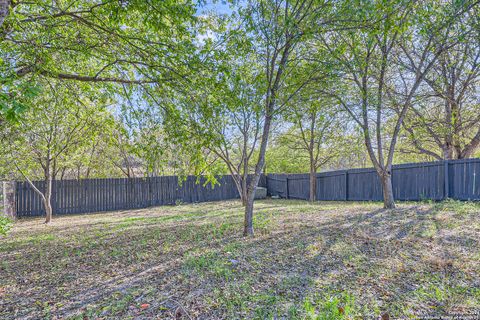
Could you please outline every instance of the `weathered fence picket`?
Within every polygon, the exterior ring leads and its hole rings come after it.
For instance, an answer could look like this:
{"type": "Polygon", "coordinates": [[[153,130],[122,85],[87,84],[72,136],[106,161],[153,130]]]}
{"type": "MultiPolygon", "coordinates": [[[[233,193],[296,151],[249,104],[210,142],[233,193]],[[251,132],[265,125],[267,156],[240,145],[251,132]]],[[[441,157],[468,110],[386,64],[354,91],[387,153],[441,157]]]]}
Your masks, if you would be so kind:
{"type": "MultiPolygon", "coordinates": [[[[439,200],[449,198],[461,200],[480,200],[480,159],[467,159],[463,160],[455,160],[395,165],[392,169],[392,181],[395,200],[406,201],[417,201],[426,199],[439,200]]],[[[381,201],[383,198],[381,184],[374,168],[366,168],[317,173],[317,189],[316,196],[317,200],[381,201]]],[[[268,195],[286,198],[286,188],[284,184],[277,182],[295,179],[295,183],[290,183],[288,187],[289,197],[299,199],[309,199],[309,174],[277,174],[268,176],[268,195]]]]}
{"type": "MultiPolygon", "coordinates": [[[[54,214],[72,214],[142,208],[157,205],[169,205],[178,202],[192,203],[196,202],[215,201],[239,198],[238,192],[231,176],[222,176],[218,177],[219,184],[213,187],[209,184],[205,185],[206,179],[201,177],[189,176],[182,182],[175,176],[165,176],[161,177],[133,178],[118,178],[71,180],[55,180],[52,187],[52,205],[54,214]]],[[[26,181],[16,182],[16,199],[15,204],[17,217],[40,216],[45,214],[41,198],[26,181]]],[[[43,191],[45,187],[44,181],[34,181],[35,186],[43,191]]],[[[265,186],[266,180],[263,175],[258,185],[265,186]]]]}

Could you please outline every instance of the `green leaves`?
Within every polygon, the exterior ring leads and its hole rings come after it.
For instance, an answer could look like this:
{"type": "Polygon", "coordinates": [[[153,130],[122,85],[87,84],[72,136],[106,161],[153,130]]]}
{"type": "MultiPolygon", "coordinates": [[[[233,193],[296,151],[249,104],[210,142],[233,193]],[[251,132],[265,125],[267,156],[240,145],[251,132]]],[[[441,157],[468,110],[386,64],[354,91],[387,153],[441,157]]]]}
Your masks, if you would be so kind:
{"type": "Polygon", "coordinates": [[[61,170],[71,169],[90,160],[88,156],[91,146],[99,141],[111,128],[111,116],[105,108],[106,99],[104,93],[97,92],[85,84],[78,84],[55,82],[37,82],[33,87],[28,89],[32,96],[27,107],[15,106],[8,108],[9,112],[22,111],[20,115],[16,114],[15,123],[5,123],[2,129],[4,137],[0,146],[4,156],[2,167],[6,172],[17,172],[17,169],[32,179],[45,178],[44,175],[47,169],[57,178],[61,170]],[[39,93],[34,88],[43,87],[49,89],[39,93]]]}
{"type": "Polygon", "coordinates": [[[16,122],[23,112],[28,109],[32,101],[41,91],[39,87],[34,83],[30,81],[21,81],[14,77],[4,78],[0,85],[0,120],[6,120],[12,122],[16,122]]]}
{"type": "Polygon", "coordinates": [[[13,225],[13,221],[9,218],[2,215],[0,211],[0,236],[5,236],[9,232],[13,225]]]}
{"type": "Polygon", "coordinates": [[[96,83],[99,90],[107,83],[123,82],[128,83],[147,83],[180,80],[187,74],[186,68],[194,56],[195,48],[193,44],[195,33],[193,32],[196,21],[194,4],[190,1],[111,1],[99,2],[69,0],[52,4],[48,1],[24,2],[17,3],[9,18],[9,23],[0,42],[0,58],[4,66],[0,72],[1,78],[8,78],[8,74],[15,74],[27,81],[35,76],[92,82],[96,83]]]}

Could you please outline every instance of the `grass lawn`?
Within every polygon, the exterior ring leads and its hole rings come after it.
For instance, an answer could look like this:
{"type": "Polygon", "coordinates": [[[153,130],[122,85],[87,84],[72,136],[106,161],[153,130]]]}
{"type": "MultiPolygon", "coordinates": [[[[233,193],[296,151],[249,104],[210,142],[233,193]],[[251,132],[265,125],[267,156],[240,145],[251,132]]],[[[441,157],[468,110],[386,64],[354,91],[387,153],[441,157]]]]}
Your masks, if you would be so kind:
{"type": "Polygon", "coordinates": [[[298,319],[377,318],[386,313],[392,318],[480,312],[480,204],[452,202],[434,204],[424,203],[404,203],[394,210],[384,210],[379,203],[308,202],[289,200],[264,200],[256,203],[256,238],[242,238],[243,209],[238,201],[229,201],[94,214],[55,217],[51,225],[45,226],[42,219],[26,219],[18,221],[9,235],[0,239],[0,319],[72,318],[77,319],[169,319],[252,319],[298,319]]]}

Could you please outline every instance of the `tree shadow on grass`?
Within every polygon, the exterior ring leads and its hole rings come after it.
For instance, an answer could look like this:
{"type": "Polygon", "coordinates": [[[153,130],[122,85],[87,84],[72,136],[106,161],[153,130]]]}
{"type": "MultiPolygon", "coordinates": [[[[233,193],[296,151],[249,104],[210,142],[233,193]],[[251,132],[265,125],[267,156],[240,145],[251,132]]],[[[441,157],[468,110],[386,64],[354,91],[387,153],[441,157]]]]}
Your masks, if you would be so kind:
{"type": "MultiPolygon", "coordinates": [[[[109,238],[86,237],[86,241],[64,243],[58,239],[34,245],[38,251],[35,256],[11,258],[6,263],[18,273],[5,273],[12,286],[7,288],[13,295],[9,297],[0,296],[0,316],[7,318],[39,318],[47,315],[63,317],[83,314],[92,317],[119,318],[132,317],[138,319],[187,317],[208,319],[215,318],[246,318],[293,317],[297,309],[302,313],[304,299],[315,299],[348,292],[355,296],[357,304],[366,308],[359,313],[365,317],[378,316],[378,311],[400,316],[435,306],[440,313],[468,305],[457,300],[472,291],[457,291],[478,280],[474,263],[459,252],[471,252],[478,243],[478,233],[470,235],[471,240],[465,242],[448,240],[462,235],[455,229],[445,233],[441,220],[429,206],[407,206],[394,210],[354,210],[337,214],[329,211],[318,214],[274,214],[270,225],[257,233],[257,237],[244,239],[241,235],[241,222],[219,214],[196,220],[146,223],[139,222],[115,233],[109,238]],[[458,261],[451,265],[445,260],[453,257],[458,261]]],[[[84,231],[92,233],[93,227],[84,231]]]]}

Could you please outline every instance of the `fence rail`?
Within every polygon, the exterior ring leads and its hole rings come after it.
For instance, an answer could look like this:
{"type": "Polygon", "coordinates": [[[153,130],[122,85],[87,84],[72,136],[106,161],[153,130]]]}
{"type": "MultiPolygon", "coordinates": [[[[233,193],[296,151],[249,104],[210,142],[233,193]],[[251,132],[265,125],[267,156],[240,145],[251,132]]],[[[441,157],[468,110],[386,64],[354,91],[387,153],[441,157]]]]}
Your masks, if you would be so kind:
{"type": "MultiPolygon", "coordinates": [[[[205,179],[201,178],[197,184],[197,177],[190,176],[180,184],[177,176],[124,179],[104,179],[64,180],[54,181],[52,197],[53,210],[55,214],[70,214],[140,208],[152,206],[173,204],[179,201],[187,203],[226,200],[240,197],[231,176],[220,176],[218,186],[204,185],[205,179]]],[[[413,201],[426,199],[439,200],[450,198],[461,200],[480,200],[480,159],[461,160],[395,165],[392,170],[392,181],[395,200],[409,200],[413,201]]],[[[374,169],[355,169],[318,173],[316,177],[317,181],[317,200],[334,200],[381,201],[383,197],[380,181],[374,169]]],[[[291,199],[309,199],[309,174],[270,174],[261,178],[259,185],[267,188],[268,195],[291,199]]],[[[16,182],[16,211],[18,217],[44,215],[44,209],[40,198],[27,182],[16,182]]],[[[33,183],[42,191],[45,186],[44,182],[38,181],[33,183]]]]}

